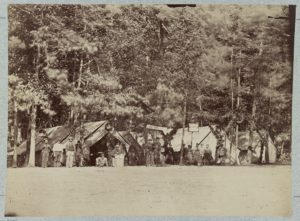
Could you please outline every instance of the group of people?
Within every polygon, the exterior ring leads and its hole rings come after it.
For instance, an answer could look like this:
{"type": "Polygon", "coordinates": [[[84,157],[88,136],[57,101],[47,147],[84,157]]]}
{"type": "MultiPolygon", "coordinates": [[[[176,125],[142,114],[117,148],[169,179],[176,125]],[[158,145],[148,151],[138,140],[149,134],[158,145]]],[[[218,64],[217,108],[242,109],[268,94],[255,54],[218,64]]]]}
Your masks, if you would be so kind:
{"type": "Polygon", "coordinates": [[[143,153],[142,158],[144,158],[145,164],[147,166],[159,166],[163,165],[165,161],[164,148],[163,149],[158,139],[154,142],[151,140],[150,140],[143,145],[143,153]]]}
{"type": "MultiPolygon", "coordinates": [[[[117,143],[116,145],[108,144],[106,152],[99,152],[93,158],[96,167],[122,167],[126,165],[131,166],[141,165],[152,166],[163,166],[167,164],[176,164],[180,162],[186,165],[198,165],[196,166],[216,164],[219,165],[224,165],[227,154],[226,148],[224,147],[222,143],[218,143],[215,154],[211,151],[209,144],[196,144],[196,148],[194,151],[191,145],[183,145],[182,151],[179,154],[175,153],[171,145],[169,144],[162,146],[158,138],[154,141],[149,139],[139,150],[131,147],[126,151],[124,146],[117,143]]],[[[41,154],[42,163],[42,167],[48,167],[48,161],[52,156],[54,168],[64,166],[69,168],[75,166],[79,167],[91,165],[91,154],[89,149],[80,140],[74,143],[74,138],[70,135],[66,144],[55,144],[52,149],[47,138],[44,139],[44,143],[41,154]]]]}
{"type": "Polygon", "coordinates": [[[111,149],[112,145],[108,145],[107,157],[105,157],[105,153],[103,152],[99,152],[99,156],[96,159],[96,166],[99,167],[109,167],[107,166],[114,167],[123,167],[125,164],[125,156],[126,156],[123,145],[117,144],[116,144],[113,149],[112,147],[111,149]]]}
{"type": "MultiPolygon", "coordinates": [[[[48,138],[44,138],[44,143],[42,147],[41,156],[41,166],[45,168],[49,166],[49,159],[53,158],[52,159],[53,165],[55,167],[60,167],[64,166],[70,168],[74,166],[79,167],[86,166],[90,166],[93,154],[88,147],[84,145],[84,143],[79,140],[75,143],[73,137],[69,135],[67,143],[63,144],[58,143],[54,144],[53,149],[48,142],[48,138]]],[[[106,154],[103,152],[98,152],[94,157],[95,161],[95,165],[101,167],[106,166],[117,167],[121,167],[125,165],[124,161],[125,159],[125,153],[123,145],[118,144],[113,146],[108,143],[108,149],[106,154]]]]}
{"type": "Polygon", "coordinates": [[[197,144],[195,150],[192,150],[192,146],[190,145],[187,146],[189,147],[184,146],[183,149],[183,163],[186,165],[195,165],[199,166],[204,165],[210,165],[213,161],[212,151],[210,149],[208,143],[205,148],[204,145],[205,144],[201,144],[199,148],[199,144],[197,144]]]}
{"type": "Polygon", "coordinates": [[[42,147],[41,156],[41,166],[45,168],[46,167],[48,167],[49,161],[49,159],[53,158],[53,166],[56,167],[67,166],[65,167],[81,166],[88,165],[89,160],[90,158],[90,154],[87,148],[83,147],[81,142],[79,141],[78,140],[75,144],[73,137],[69,136],[66,144],[58,144],[60,143],[55,144],[52,149],[48,142],[48,138],[44,138],[44,143],[42,147]]]}
{"type": "Polygon", "coordinates": [[[191,145],[185,146],[184,145],[183,152],[183,163],[186,165],[195,165],[199,166],[206,165],[210,165],[214,164],[219,165],[225,165],[225,161],[227,156],[227,151],[225,147],[221,144],[217,145],[215,155],[215,157],[213,157],[213,153],[214,154],[210,148],[209,144],[206,144],[204,148],[204,144],[196,144],[196,148],[197,149],[193,150],[191,145]]]}
{"type": "Polygon", "coordinates": [[[208,143],[204,147],[204,144],[196,144],[196,149],[192,149],[192,146],[183,144],[182,153],[175,153],[171,145],[167,144],[165,148],[160,144],[159,139],[156,139],[155,143],[151,140],[145,143],[143,147],[144,153],[142,157],[145,157],[145,166],[162,166],[166,164],[176,164],[181,163],[185,165],[195,165],[199,166],[204,165],[210,165],[214,164],[221,165],[225,165],[225,161],[227,157],[227,151],[222,142],[217,143],[216,151],[217,152],[213,153],[208,143]]]}

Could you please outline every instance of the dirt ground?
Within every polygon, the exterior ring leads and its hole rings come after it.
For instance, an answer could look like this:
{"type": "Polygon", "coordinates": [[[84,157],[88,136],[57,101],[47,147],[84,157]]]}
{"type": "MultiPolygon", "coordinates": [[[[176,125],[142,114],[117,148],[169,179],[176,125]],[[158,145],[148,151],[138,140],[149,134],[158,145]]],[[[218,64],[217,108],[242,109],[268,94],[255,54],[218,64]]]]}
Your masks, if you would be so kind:
{"type": "Polygon", "coordinates": [[[18,216],[142,216],[255,216],[287,216],[291,214],[291,166],[275,166],[223,167],[210,166],[206,167],[189,167],[171,166],[169,167],[153,167],[97,168],[93,167],[87,168],[30,168],[8,169],[6,185],[6,214],[18,216]]]}

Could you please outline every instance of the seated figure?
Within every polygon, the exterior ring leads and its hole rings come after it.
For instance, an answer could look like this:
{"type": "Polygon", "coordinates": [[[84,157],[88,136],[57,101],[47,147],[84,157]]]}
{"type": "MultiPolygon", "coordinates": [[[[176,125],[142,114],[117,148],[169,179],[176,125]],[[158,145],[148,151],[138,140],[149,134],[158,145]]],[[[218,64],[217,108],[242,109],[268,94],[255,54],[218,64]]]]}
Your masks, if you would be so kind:
{"type": "Polygon", "coordinates": [[[99,167],[103,167],[108,166],[108,162],[107,159],[101,151],[100,156],[101,157],[96,158],[96,166],[99,167]]]}

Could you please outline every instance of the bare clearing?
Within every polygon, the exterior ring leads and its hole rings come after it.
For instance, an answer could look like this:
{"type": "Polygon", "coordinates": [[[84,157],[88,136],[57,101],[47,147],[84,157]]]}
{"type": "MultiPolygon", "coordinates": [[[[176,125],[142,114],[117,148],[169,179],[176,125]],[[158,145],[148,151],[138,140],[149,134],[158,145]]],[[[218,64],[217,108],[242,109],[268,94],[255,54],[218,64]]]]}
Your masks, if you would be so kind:
{"type": "Polygon", "coordinates": [[[263,216],[286,216],[291,214],[291,166],[213,167],[187,167],[173,166],[162,168],[131,167],[119,168],[73,168],[69,169],[63,168],[30,168],[8,169],[6,185],[6,213],[11,215],[24,216],[138,216],[144,215],[159,216],[167,215],[172,216],[234,216],[245,215],[252,216],[256,215],[263,216]]]}

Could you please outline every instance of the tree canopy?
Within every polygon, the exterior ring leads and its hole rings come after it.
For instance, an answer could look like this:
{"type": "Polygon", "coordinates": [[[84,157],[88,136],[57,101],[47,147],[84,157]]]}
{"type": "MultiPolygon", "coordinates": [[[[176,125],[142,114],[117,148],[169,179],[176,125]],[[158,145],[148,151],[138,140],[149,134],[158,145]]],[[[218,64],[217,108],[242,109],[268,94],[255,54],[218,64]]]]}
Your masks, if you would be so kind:
{"type": "MultiPolygon", "coordinates": [[[[129,121],[134,130],[141,130],[145,124],[149,123],[161,126],[181,127],[186,102],[186,122],[198,122],[204,125],[215,124],[226,126],[237,112],[242,113],[246,119],[240,124],[243,131],[250,127],[249,119],[253,118],[260,128],[269,130],[273,136],[283,133],[290,133],[291,121],[292,86],[292,54],[291,47],[293,35],[290,28],[289,11],[287,6],[196,5],[195,7],[169,7],[165,5],[21,5],[9,5],[9,77],[10,103],[15,102],[21,128],[27,128],[30,122],[32,109],[36,108],[36,128],[42,128],[65,124],[79,124],[84,121],[102,120],[107,119],[115,122],[117,129],[128,129],[129,121]],[[238,89],[238,72],[240,72],[240,88],[238,89]],[[237,95],[240,99],[240,106],[236,106],[237,95]],[[280,16],[287,19],[275,19],[280,16]]],[[[10,121],[12,126],[13,109],[10,105],[10,121]]]]}

